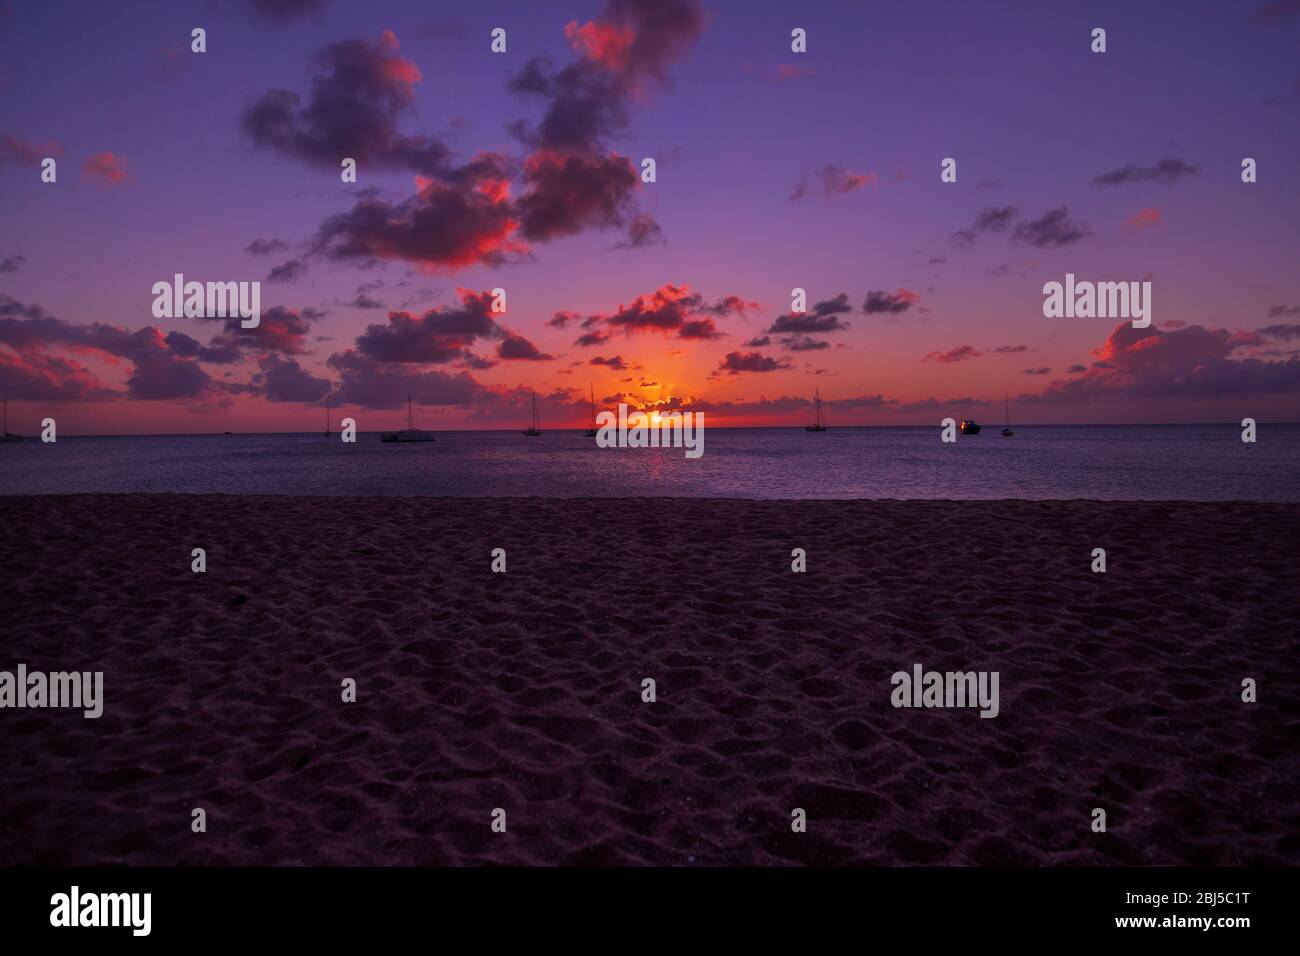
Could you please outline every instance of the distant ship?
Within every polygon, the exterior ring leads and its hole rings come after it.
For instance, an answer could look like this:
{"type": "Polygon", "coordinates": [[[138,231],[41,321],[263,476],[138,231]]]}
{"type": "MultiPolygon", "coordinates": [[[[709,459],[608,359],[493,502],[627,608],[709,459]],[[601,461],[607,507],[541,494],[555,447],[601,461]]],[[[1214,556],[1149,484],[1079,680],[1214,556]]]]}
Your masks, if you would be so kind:
{"type": "Polygon", "coordinates": [[[591,388],[591,413],[592,417],[591,426],[584,433],[584,437],[594,438],[598,435],[598,431],[596,427],[596,414],[594,402],[594,385],[591,388]]]}
{"type": "Polygon", "coordinates": [[[977,434],[981,431],[981,426],[973,420],[962,420],[959,426],[961,434],[968,434],[972,435],[977,434]]]}
{"type": "Polygon", "coordinates": [[[827,431],[827,427],[822,423],[822,411],[821,413],[822,404],[820,400],[819,389],[815,391],[815,423],[804,427],[807,432],[823,432],[827,431]]]}
{"type": "Polygon", "coordinates": [[[406,442],[430,442],[435,441],[435,436],[430,432],[414,428],[413,411],[411,398],[408,394],[408,411],[407,428],[394,432],[381,432],[381,442],[389,443],[406,442]]]}
{"type": "Polygon", "coordinates": [[[9,433],[7,429],[7,395],[3,400],[3,425],[0,429],[0,442],[20,442],[24,440],[22,436],[15,434],[9,433]]]}
{"type": "Polygon", "coordinates": [[[524,430],[522,434],[528,437],[537,437],[541,434],[537,412],[535,392],[530,392],[532,399],[532,417],[530,427],[524,430]]]}
{"type": "Polygon", "coordinates": [[[1004,428],[1001,432],[1002,437],[1013,437],[1014,433],[1011,428],[1009,418],[1009,396],[1004,396],[1006,403],[1006,423],[1004,428]]]}

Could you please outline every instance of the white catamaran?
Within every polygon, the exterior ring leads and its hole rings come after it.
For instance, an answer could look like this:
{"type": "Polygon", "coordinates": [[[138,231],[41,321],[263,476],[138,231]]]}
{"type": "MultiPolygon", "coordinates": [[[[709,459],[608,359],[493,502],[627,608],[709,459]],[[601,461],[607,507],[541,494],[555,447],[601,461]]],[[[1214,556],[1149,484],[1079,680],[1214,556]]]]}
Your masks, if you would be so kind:
{"type": "Polygon", "coordinates": [[[414,428],[412,398],[408,395],[408,407],[407,428],[393,432],[381,432],[381,442],[389,443],[406,442],[430,442],[435,441],[435,436],[430,432],[414,428]]]}

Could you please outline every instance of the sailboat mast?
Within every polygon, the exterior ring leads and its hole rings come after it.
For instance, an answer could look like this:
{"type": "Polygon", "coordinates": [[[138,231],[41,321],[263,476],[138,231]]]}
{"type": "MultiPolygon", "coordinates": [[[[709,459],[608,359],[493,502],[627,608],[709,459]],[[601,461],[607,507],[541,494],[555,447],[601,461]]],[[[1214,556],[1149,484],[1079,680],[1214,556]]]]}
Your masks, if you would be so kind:
{"type": "Polygon", "coordinates": [[[589,385],[591,392],[591,416],[592,428],[594,429],[596,425],[596,416],[594,404],[594,384],[589,385]]]}

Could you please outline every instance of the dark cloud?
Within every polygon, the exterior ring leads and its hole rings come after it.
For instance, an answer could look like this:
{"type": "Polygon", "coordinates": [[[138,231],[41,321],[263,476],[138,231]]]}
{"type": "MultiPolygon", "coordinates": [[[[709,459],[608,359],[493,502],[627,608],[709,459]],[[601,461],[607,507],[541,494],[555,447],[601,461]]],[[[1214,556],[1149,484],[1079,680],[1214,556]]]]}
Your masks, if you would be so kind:
{"type": "Polygon", "coordinates": [[[1170,185],[1182,177],[1198,175],[1199,167],[1178,159],[1164,158],[1153,166],[1144,167],[1131,163],[1117,169],[1096,176],[1091,182],[1095,185],[1116,185],[1140,182],[1156,182],[1170,185]]]}
{"type": "Polygon", "coordinates": [[[418,195],[396,205],[374,198],[360,200],[351,210],[326,218],[313,239],[313,250],[330,258],[342,260],[400,259],[434,267],[451,268],[475,264],[500,265],[520,249],[509,240],[517,224],[513,209],[499,195],[476,189],[428,184],[418,195]]]}
{"type": "Polygon", "coordinates": [[[204,319],[200,321],[220,321],[223,325],[222,330],[211,339],[210,348],[234,347],[242,351],[277,352],[289,355],[301,354],[306,351],[306,340],[311,331],[310,320],[301,312],[282,306],[275,306],[262,311],[258,326],[244,329],[240,317],[234,316],[221,319],[204,319]]]}
{"type": "Polygon", "coordinates": [[[837,316],[852,312],[847,293],[841,293],[832,299],[817,302],[810,310],[800,314],[787,314],[779,316],[765,332],[772,334],[792,334],[824,333],[849,329],[851,326],[841,321],[837,316]]]}
{"type": "Polygon", "coordinates": [[[288,243],[277,238],[267,239],[258,238],[248,244],[244,251],[253,255],[268,255],[287,250],[290,247],[288,243]]]}
{"type": "Polygon", "coordinates": [[[1259,335],[1269,338],[1278,339],[1288,341],[1300,338],[1300,324],[1275,324],[1258,329],[1259,335]]]}
{"type": "Polygon", "coordinates": [[[718,373],[725,372],[730,375],[735,375],[752,372],[759,373],[788,369],[794,366],[786,360],[765,356],[756,352],[743,353],[739,352],[729,352],[717,368],[718,373]]]}
{"type": "Polygon", "coordinates": [[[55,397],[78,398],[106,397],[111,392],[100,385],[93,373],[68,358],[49,354],[52,348],[93,352],[127,360],[134,365],[127,382],[127,397],[138,399],[189,399],[207,392],[211,378],[191,357],[172,349],[158,328],[149,326],[133,331],[104,323],[74,324],[52,316],[36,305],[24,305],[8,296],[0,296],[0,343],[12,349],[16,356],[4,358],[4,380],[11,385],[14,397],[55,397]]]}
{"type": "Polygon", "coordinates": [[[438,139],[422,135],[408,136],[399,130],[399,120],[414,100],[413,86],[423,78],[416,64],[398,55],[399,41],[391,31],[384,31],[379,40],[351,39],[331,43],[313,56],[318,69],[305,105],[300,94],[284,89],[268,90],[245,109],[241,120],[244,131],[256,145],[288,155],[300,161],[338,171],[343,157],[356,159],[359,167],[406,169],[431,177],[454,177],[448,148],[438,139]]]}
{"type": "Polygon", "coordinates": [[[1015,206],[1001,206],[999,207],[987,207],[980,212],[970,228],[958,231],[952,234],[951,239],[954,245],[965,247],[972,245],[981,234],[1006,232],[1016,214],[1017,210],[1015,206]]]}
{"type": "Polygon", "coordinates": [[[964,345],[945,351],[931,351],[924,356],[918,361],[925,362],[934,362],[944,364],[950,364],[964,361],[979,357],[984,354],[970,345],[964,345]]]}
{"type": "Polygon", "coordinates": [[[265,400],[273,402],[298,402],[307,403],[321,401],[330,391],[332,386],[330,380],[313,376],[301,367],[295,359],[269,354],[258,359],[259,372],[253,376],[253,383],[259,387],[265,400]]]}
{"type": "Polygon", "coordinates": [[[628,226],[626,242],[618,243],[615,248],[633,249],[646,247],[664,243],[663,232],[659,224],[649,215],[642,212],[633,217],[628,226]]]}
{"type": "Polygon", "coordinates": [[[562,310],[554,313],[553,317],[546,322],[546,326],[563,330],[569,323],[577,321],[582,317],[577,313],[562,310]]]}
{"type": "Polygon", "coordinates": [[[0,274],[17,272],[20,266],[26,261],[24,256],[20,255],[13,255],[0,260],[0,274]]]}
{"type": "Polygon", "coordinates": [[[1300,394],[1300,359],[1293,355],[1285,361],[1263,361],[1257,358],[1237,358],[1233,353],[1258,341],[1257,336],[1192,325],[1170,331],[1155,328],[1136,329],[1128,322],[1116,326],[1104,345],[1092,352],[1096,359],[1085,373],[1068,380],[1054,380],[1042,394],[1021,399],[1044,404],[1061,404],[1099,400],[1168,397],[1213,399],[1234,396],[1300,394]]]}
{"type": "Polygon", "coordinates": [[[1024,242],[1039,248],[1053,248],[1072,244],[1092,234],[1087,224],[1072,221],[1069,217],[1068,207],[1062,206],[1045,212],[1039,219],[1021,222],[1014,230],[1011,237],[1013,241],[1024,242]]]}
{"type": "Polygon", "coordinates": [[[530,156],[524,165],[523,178],[527,189],[517,203],[521,234],[529,240],[543,241],[593,228],[620,227],[633,215],[633,195],[639,180],[630,160],[623,156],[591,153],[570,153],[539,151],[530,156]]]}
{"type": "Polygon", "coordinates": [[[995,354],[1013,354],[1031,351],[1027,345],[1006,345],[997,347],[991,350],[995,354]]]}
{"type": "Polygon", "coordinates": [[[553,360],[554,356],[541,352],[535,344],[522,336],[512,332],[506,332],[505,337],[498,346],[497,355],[501,360],[548,361],[553,360]]]}
{"type": "Polygon", "coordinates": [[[437,370],[422,370],[410,365],[375,361],[353,350],[347,350],[330,356],[327,364],[339,374],[340,380],[336,395],[339,403],[374,408],[396,408],[405,406],[408,394],[419,405],[470,405],[480,394],[483,388],[466,372],[449,373],[437,370]]]}
{"type": "Polygon", "coordinates": [[[493,297],[490,292],[475,293],[467,290],[461,290],[462,303],[457,307],[432,309],[417,317],[408,312],[390,312],[386,324],[371,324],[356,338],[355,347],[358,354],[373,362],[444,364],[465,357],[466,351],[478,338],[503,338],[505,333],[492,317],[491,308],[493,297]]]}
{"type": "Polygon", "coordinates": [[[829,198],[850,193],[867,186],[876,184],[878,178],[875,172],[858,174],[848,172],[836,165],[827,165],[813,174],[803,177],[795,186],[790,196],[790,201],[799,201],[814,195],[829,198]]]}
{"type": "Polygon", "coordinates": [[[863,305],[863,313],[868,314],[898,314],[908,311],[919,299],[919,295],[905,288],[899,288],[893,293],[888,293],[884,291],[869,291],[863,305]]]}
{"type": "Polygon", "coordinates": [[[303,276],[308,269],[304,259],[294,258],[272,268],[268,274],[266,281],[270,283],[283,282],[291,282],[303,276]]]}
{"type": "Polygon", "coordinates": [[[575,340],[575,345],[579,347],[593,347],[607,342],[611,337],[608,333],[604,332],[599,329],[592,329],[594,330],[584,333],[575,340]]]}
{"type": "Polygon", "coordinates": [[[248,8],[260,18],[278,25],[284,25],[297,18],[321,14],[325,9],[329,0],[245,0],[248,8]]]}
{"type": "Polygon", "coordinates": [[[670,283],[647,295],[640,295],[630,305],[622,306],[614,313],[589,316],[582,324],[591,331],[577,340],[579,345],[592,345],[608,339],[608,330],[621,330],[625,332],[658,331],[684,339],[715,339],[725,335],[717,327],[715,318],[744,314],[755,305],[733,294],[709,304],[700,293],[692,292],[687,285],[678,286],[670,283]]]}
{"type": "Polygon", "coordinates": [[[1284,306],[1278,305],[1270,308],[1268,312],[1268,317],[1272,318],[1290,315],[1300,315],[1300,306],[1284,306]]]}
{"type": "Polygon", "coordinates": [[[831,347],[829,342],[819,340],[806,336],[790,336],[781,340],[781,345],[784,350],[795,352],[824,350],[831,347]]]}
{"type": "Polygon", "coordinates": [[[1022,374],[1032,376],[1040,376],[1049,374],[1052,372],[1052,368],[1048,367],[1036,367],[1023,370],[1022,374]]]}
{"type": "Polygon", "coordinates": [[[609,357],[598,356],[589,360],[589,364],[595,366],[604,366],[616,371],[622,371],[634,367],[628,363],[619,355],[609,357]]]}

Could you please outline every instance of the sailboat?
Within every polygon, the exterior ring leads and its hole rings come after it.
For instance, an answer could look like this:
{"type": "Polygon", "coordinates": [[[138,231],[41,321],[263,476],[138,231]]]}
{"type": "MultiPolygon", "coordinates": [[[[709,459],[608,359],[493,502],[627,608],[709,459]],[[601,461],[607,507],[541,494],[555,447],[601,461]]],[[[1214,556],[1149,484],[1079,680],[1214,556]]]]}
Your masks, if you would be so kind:
{"type": "Polygon", "coordinates": [[[598,431],[596,427],[596,414],[594,400],[594,385],[591,388],[591,411],[592,417],[591,426],[584,432],[584,437],[593,438],[598,435],[598,431]]]}
{"type": "Polygon", "coordinates": [[[1009,396],[1004,396],[1006,403],[1006,424],[1001,433],[1002,437],[1012,437],[1014,434],[1010,426],[1009,415],[1009,396]]]}
{"type": "Polygon", "coordinates": [[[536,402],[535,392],[530,392],[532,403],[532,417],[530,427],[524,430],[522,434],[528,437],[536,437],[540,436],[541,432],[538,426],[539,425],[536,402]]]}
{"type": "Polygon", "coordinates": [[[404,442],[431,442],[436,440],[432,432],[416,429],[414,425],[412,401],[408,394],[408,407],[407,428],[394,432],[381,432],[381,442],[389,443],[404,442]]]}
{"type": "Polygon", "coordinates": [[[5,442],[18,442],[23,441],[23,437],[19,435],[9,433],[7,429],[7,395],[3,400],[3,425],[0,429],[0,441],[5,442]]]}
{"type": "Polygon", "coordinates": [[[822,419],[821,405],[819,389],[817,389],[815,395],[815,423],[807,426],[805,430],[809,432],[823,432],[827,431],[827,427],[823,424],[822,419]]]}
{"type": "Polygon", "coordinates": [[[329,413],[330,409],[328,396],[327,395],[325,405],[325,430],[322,436],[328,438],[330,435],[329,413]]]}

